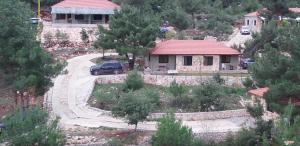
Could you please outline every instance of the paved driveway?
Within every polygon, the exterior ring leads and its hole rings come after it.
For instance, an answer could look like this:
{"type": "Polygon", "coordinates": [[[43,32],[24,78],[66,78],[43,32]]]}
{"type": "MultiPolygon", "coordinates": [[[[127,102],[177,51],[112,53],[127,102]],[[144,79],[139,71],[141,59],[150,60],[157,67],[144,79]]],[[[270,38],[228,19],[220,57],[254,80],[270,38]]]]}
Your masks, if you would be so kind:
{"type": "Polygon", "coordinates": [[[229,47],[232,47],[234,44],[239,45],[244,45],[244,43],[248,40],[252,39],[252,36],[250,35],[242,35],[239,30],[240,29],[234,29],[234,33],[229,37],[229,41],[224,43],[226,44],[225,45],[229,47]]]}
{"type": "MultiPolygon", "coordinates": [[[[132,129],[135,127],[128,124],[122,119],[112,117],[109,112],[94,108],[87,105],[87,101],[93,89],[95,81],[98,77],[89,75],[89,67],[94,64],[90,60],[97,57],[101,57],[101,54],[91,54],[87,55],[78,57],[68,60],[68,67],[67,65],[68,74],[58,76],[54,81],[54,86],[47,92],[46,97],[46,101],[50,107],[52,115],[61,117],[60,123],[62,127],[68,127],[74,125],[89,127],[98,127],[102,126],[107,127],[125,129],[132,129]]],[[[253,122],[250,117],[234,117],[236,118],[222,119],[216,120],[194,121],[183,121],[184,124],[192,128],[195,133],[214,132],[220,132],[237,131],[245,124],[247,125],[253,122]]],[[[156,130],[156,122],[144,122],[138,124],[138,129],[143,130],[156,130]]]]}

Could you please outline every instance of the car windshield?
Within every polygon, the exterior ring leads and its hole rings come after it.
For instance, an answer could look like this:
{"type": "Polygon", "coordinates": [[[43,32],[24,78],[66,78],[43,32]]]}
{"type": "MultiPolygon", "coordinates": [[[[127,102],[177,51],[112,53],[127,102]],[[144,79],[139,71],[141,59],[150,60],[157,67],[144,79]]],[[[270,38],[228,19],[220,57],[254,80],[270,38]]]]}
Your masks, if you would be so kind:
{"type": "Polygon", "coordinates": [[[256,62],[252,59],[246,59],[247,62],[256,62]]]}

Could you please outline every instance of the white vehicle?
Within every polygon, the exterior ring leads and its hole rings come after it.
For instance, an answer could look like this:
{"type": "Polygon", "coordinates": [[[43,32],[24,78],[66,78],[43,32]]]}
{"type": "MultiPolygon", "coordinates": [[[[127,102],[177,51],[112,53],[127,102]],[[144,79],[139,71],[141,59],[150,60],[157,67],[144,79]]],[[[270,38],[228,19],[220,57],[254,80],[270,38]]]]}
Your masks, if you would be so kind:
{"type": "Polygon", "coordinates": [[[243,36],[244,34],[249,35],[250,33],[250,28],[247,26],[242,26],[240,30],[240,32],[243,36]]]}

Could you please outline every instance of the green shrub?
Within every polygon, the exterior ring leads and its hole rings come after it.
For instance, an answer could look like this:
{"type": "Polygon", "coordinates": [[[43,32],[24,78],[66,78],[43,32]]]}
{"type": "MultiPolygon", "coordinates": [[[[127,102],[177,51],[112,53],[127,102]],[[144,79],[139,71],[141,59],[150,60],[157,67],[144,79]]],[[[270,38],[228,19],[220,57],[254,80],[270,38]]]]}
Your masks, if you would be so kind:
{"type": "Polygon", "coordinates": [[[150,102],[151,103],[155,106],[158,106],[160,103],[160,96],[158,92],[157,91],[148,89],[149,90],[145,90],[144,92],[146,96],[146,97],[150,102]]]}
{"type": "Polygon", "coordinates": [[[124,84],[125,88],[125,89],[130,90],[134,90],[132,91],[140,89],[144,86],[144,82],[142,76],[141,78],[141,74],[140,76],[137,71],[133,71],[129,72],[126,79],[124,84]]]}
{"type": "Polygon", "coordinates": [[[190,146],[192,145],[194,140],[193,133],[191,129],[185,126],[184,127],[180,121],[176,121],[175,118],[174,114],[167,114],[160,120],[158,125],[158,129],[155,134],[152,138],[152,145],[155,146],[190,146]]]}
{"type": "Polygon", "coordinates": [[[194,99],[188,96],[182,96],[184,97],[176,98],[172,99],[171,104],[171,106],[183,109],[192,109],[193,100],[194,99]]]}
{"type": "Polygon", "coordinates": [[[248,105],[250,106],[247,106],[247,112],[249,112],[249,113],[252,117],[256,119],[260,119],[262,116],[264,112],[263,109],[262,105],[259,103],[258,104],[254,104],[253,106],[248,105]]]}
{"type": "Polygon", "coordinates": [[[221,76],[219,73],[215,73],[213,76],[213,79],[216,83],[223,84],[225,83],[225,81],[221,76]]]}
{"type": "Polygon", "coordinates": [[[207,82],[209,83],[204,83],[200,85],[193,90],[193,96],[195,101],[194,102],[195,106],[200,108],[200,111],[207,112],[207,111],[218,110],[222,110],[224,107],[224,103],[222,103],[220,102],[222,97],[226,95],[225,94],[222,88],[222,86],[216,83],[212,82],[207,82]]]}
{"type": "Polygon", "coordinates": [[[88,43],[89,42],[89,38],[88,34],[86,30],[82,28],[81,33],[80,31],[81,36],[81,40],[85,43],[88,43]]]}
{"type": "Polygon", "coordinates": [[[63,32],[59,31],[61,30],[57,30],[55,34],[56,39],[59,44],[63,46],[64,45],[66,45],[69,41],[69,36],[67,33],[63,32]]]}
{"type": "Polygon", "coordinates": [[[181,31],[177,33],[177,39],[180,40],[186,40],[187,39],[186,34],[184,31],[181,31]]]}
{"type": "Polygon", "coordinates": [[[170,85],[169,90],[172,95],[176,98],[181,98],[187,91],[187,89],[185,85],[176,83],[175,79],[170,85]]]}
{"type": "Polygon", "coordinates": [[[248,89],[254,88],[253,87],[253,82],[248,76],[243,82],[242,80],[243,85],[248,89]]]}
{"type": "Polygon", "coordinates": [[[122,141],[121,140],[116,138],[113,138],[107,142],[105,146],[123,146],[122,141]]]}
{"type": "Polygon", "coordinates": [[[142,97],[140,97],[136,95],[132,92],[128,92],[130,93],[124,94],[122,95],[118,103],[112,110],[112,114],[117,117],[123,117],[127,119],[128,120],[128,124],[135,125],[135,128],[137,128],[138,121],[139,122],[146,120],[146,119],[149,114],[151,110],[151,106],[149,102],[149,101],[142,97]]]}
{"type": "Polygon", "coordinates": [[[3,119],[3,122],[6,127],[2,134],[0,136],[0,143],[5,142],[3,141],[9,142],[10,145],[17,146],[22,146],[25,144],[29,146],[34,145],[46,146],[48,145],[63,146],[65,142],[64,136],[61,131],[58,127],[58,121],[57,119],[53,121],[48,121],[48,114],[44,111],[39,108],[30,108],[22,112],[18,110],[3,119]]]}

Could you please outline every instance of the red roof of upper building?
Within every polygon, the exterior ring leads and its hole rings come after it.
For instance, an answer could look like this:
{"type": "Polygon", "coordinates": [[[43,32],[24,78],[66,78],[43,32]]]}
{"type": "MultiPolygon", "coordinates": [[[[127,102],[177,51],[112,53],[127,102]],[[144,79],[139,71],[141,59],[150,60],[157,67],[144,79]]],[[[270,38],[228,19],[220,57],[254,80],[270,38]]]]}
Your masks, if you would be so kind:
{"type": "MultiPolygon", "coordinates": [[[[267,10],[267,8],[263,8],[263,9],[253,12],[247,14],[244,16],[251,17],[255,17],[260,15],[260,13],[267,10]]],[[[300,8],[289,8],[289,12],[290,11],[294,13],[300,13],[300,8]]]]}
{"type": "Polygon", "coordinates": [[[236,50],[232,48],[227,47],[222,44],[214,40],[167,40],[169,41],[164,41],[157,44],[156,47],[151,49],[150,54],[153,55],[239,55],[240,53],[236,50]]]}
{"type": "Polygon", "coordinates": [[[300,13],[300,8],[289,8],[289,11],[296,13],[300,13]]]}
{"type": "Polygon", "coordinates": [[[267,11],[267,8],[263,8],[259,10],[257,10],[257,11],[246,14],[245,16],[250,17],[255,17],[261,15],[259,14],[265,11],[267,11]]]}
{"type": "Polygon", "coordinates": [[[264,87],[264,88],[253,89],[248,91],[248,93],[259,97],[263,97],[263,95],[270,89],[268,87],[264,87]]]}
{"type": "Polygon", "coordinates": [[[259,16],[259,14],[256,10],[255,12],[252,12],[245,15],[245,16],[250,17],[254,17],[259,16]]]}
{"type": "Polygon", "coordinates": [[[109,9],[115,9],[120,7],[120,6],[108,0],[65,0],[52,6],[53,7],[57,7],[72,8],[70,7],[77,8],[92,8],[109,9]]]}

